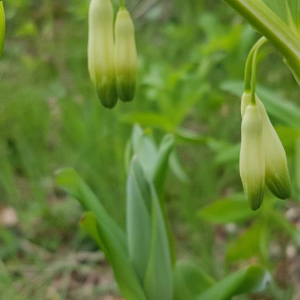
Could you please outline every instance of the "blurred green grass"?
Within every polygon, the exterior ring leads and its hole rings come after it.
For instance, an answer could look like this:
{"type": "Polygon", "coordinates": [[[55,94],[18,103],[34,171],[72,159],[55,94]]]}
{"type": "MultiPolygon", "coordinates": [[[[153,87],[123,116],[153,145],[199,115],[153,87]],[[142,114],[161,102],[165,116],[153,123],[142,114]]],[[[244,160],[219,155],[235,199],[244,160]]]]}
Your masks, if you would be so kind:
{"type": "MultiPolygon", "coordinates": [[[[178,242],[178,253],[183,257],[192,257],[202,268],[215,277],[222,277],[229,268],[224,262],[228,236],[225,227],[216,227],[198,218],[197,211],[216,200],[242,191],[238,171],[237,149],[240,137],[239,98],[222,90],[222,84],[229,80],[242,80],[245,59],[250,48],[259,35],[228,7],[218,1],[141,1],[127,1],[135,20],[139,58],[138,90],[135,100],[129,104],[119,103],[114,111],[108,111],[101,106],[94,92],[88,76],[86,51],[87,45],[87,11],[89,1],[19,1],[13,0],[5,4],[7,20],[7,38],[4,55],[0,65],[0,209],[12,206],[16,210],[19,220],[18,225],[10,229],[0,226],[0,257],[9,273],[17,284],[20,296],[11,296],[7,299],[40,299],[58,274],[71,274],[78,266],[66,267],[67,271],[54,272],[40,289],[28,292],[24,287],[29,284],[25,274],[31,264],[36,268],[31,274],[42,274],[48,259],[37,257],[23,248],[26,241],[51,254],[51,260],[59,260],[67,253],[95,248],[76,227],[81,214],[80,208],[56,187],[53,180],[54,170],[67,166],[73,166],[102,200],[109,213],[122,225],[124,221],[124,189],[126,177],[124,159],[124,151],[134,123],[138,123],[153,130],[155,136],[159,137],[166,132],[175,133],[177,143],[176,150],[189,181],[181,184],[175,176],[170,175],[166,193],[170,217],[178,242]],[[179,133],[184,129],[196,135],[194,142],[179,133]],[[224,158],[224,152],[231,154],[224,158]]],[[[260,84],[297,103],[299,90],[288,70],[281,61],[281,57],[269,48],[263,52],[259,76],[260,84]]],[[[80,299],[68,294],[70,288],[67,283],[65,289],[56,299],[80,299]]],[[[294,159],[293,149],[289,155],[294,159]]],[[[8,289],[0,286],[0,291],[8,289]]],[[[287,294],[293,289],[289,286],[287,294]]],[[[246,222],[241,228],[248,227],[246,222]]]]}

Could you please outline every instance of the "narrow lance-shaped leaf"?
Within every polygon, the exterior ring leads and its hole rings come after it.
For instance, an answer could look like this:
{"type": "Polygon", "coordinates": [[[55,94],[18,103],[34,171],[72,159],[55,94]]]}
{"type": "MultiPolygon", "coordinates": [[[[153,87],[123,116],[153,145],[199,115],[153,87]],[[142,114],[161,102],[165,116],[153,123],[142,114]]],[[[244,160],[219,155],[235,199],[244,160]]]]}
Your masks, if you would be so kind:
{"type": "Polygon", "coordinates": [[[234,222],[244,221],[250,218],[252,218],[258,214],[250,210],[248,205],[244,198],[245,197],[237,197],[235,198],[228,198],[219,200],[209,205],[200,211],[199,211],[198,215],[205,220],[219,224],[229,223],[234,222]]]}
{"type": "Polygon", "coordinates": [[[149,135],[145,134],[139,125],[135,125],[133,132],[132,139],[133,146],[136,157],[143,170],[144,175],[149,179],[153,181],[156,189],[159,191],[158,194],[163,215],[168,234],[169,246],[172,258],[173,264],[175,261],[175,256],[174,243],[171,231],[169,225],[166,213],[164,200],[163,199],[163,191],[169,165],[169,159],[173,149],[174,143],[174,137],[170,135],[165,136],[157,151],[156,146],[153,140],[149,135]]]}
{"type": "Polygon", "coordinates": [[[64,189],[72,196],[77,199],[86,211],[91,211],[95,214],[96,218],[105,224],[110,228],[112,236],[116,239],[122,248],[127,252],[127,244],[126,237],[124,232],[109,215],[104,208],[100,202],[80,176],[76,173],[75,169],[68,168],[60,170],[56,173],[56,180],[59,185],[64,189]]]}
{"type": "Polygon", "coordinates": [[[261,291],[265,289],[267,284],[270,280],[270,275],[265,269],[258,265],[254,265],[241,270],[227,276],[223,279],[215,284],[210,288],[196,298],[196,300],[230,300],[233,296],[245,293],[257,292],[261,291]]]}
{"type": "Polygon", "coordinates": [[[236,239],[231,243],[229,244],[226,257],[229,261],[234,260],[250,259],[252,256],[260,257],[266,253],[262,253],[262,251],[265,247],[265,245],[269,245],[269,236],[266,231],[270,232],[269,227],[266,226],[266,223],[262,222],[256,222],[246,231],[237,239],[236,239]]]}
{"type": "Polygon", "coordinates": [[[158,196],[167,232],[168,236],[169,246],[173,265],[175,263],[176,259],[175,249],[173,237],[167,216],[167,212],[165,207],[164,194],[164,189],[167,175],[169,168],[170,162],[170,158],[174,145],[174,139],[173,135],[166,135],[160,145],[157,156],[157,160],[154,168],[153,173],[151,178],[154,184],[155,190],[158,196]]]}
{"type": "Polygon", "coordinates": [[[100,220],[97,220],[95,216],[92,212],[87,212],[83,217],[81,221],[81,225],[84,229],[88,231],[91,236],[98,244],[101,248],[103,242],[106,250],[104,254],[108,254],[108,259],[114,271],[115,277],[121,292],[126,299],[139,300],[146,300],[145,296],[139,281],[130,263],[129,258],[126,252],[117,242],[115,238],[113,238],[113,234],[110,229],[105,223],[100,220]]]}
{"type": "Polygon", "coordinates": [[[85,183],[73,169],[63,169],[57,173],[56,178],[57,182],[69,193],[78,200],[85,209],[92,212],[87,213],[80,223],[85,228],[95,240],[105,253],[107,258],[114,269],[115,277],[122,293],[126,298],[134,300],[146,300],[139,281],[129,261],[127,245],[125,234],[109,215],[99,201],[85,183]]]}
{"type": "Polygon", "coordinates": [[[167,231],[165,227],[165,223],[159,202],[153,185],[150,182],[152,201],[152,230],[151,247],[150,258],[147,269],[144,287],[148,300],[158,300],[156,299],[173,300],[173,276],[171,258],[168,239],[167,231]]]}
{"type": "Polygon", "coordinates": [[[179,159],[178,155],[175,150],[171,153],[169,161],[170,167],[170,168],[173,174],[181,181],[188,184],[189,178],[182,165],[182,164],[179,159]]]}
{"type": "Polygon", "coordinates": [[[147,266],[149,261],[151,242],[152,227],[151,226],[151,194],[149,186],[142,169],[137,160],[134,156],[131,165],[127,185],[127,208],[126,215],[127,233],[129,254],[130,260],[141,282],[144,282],[147,266]]]}
{"type": "Polygon", "coordinates": [[[142,128],[138,125],[135,125],[133,131],[132,137],[133,149],[134,155],[136,155],[143,170],[145,174],[149,179],[153,174],[157,159],[157,148],[155,144],[151,135],[144,132],[142,128]]]}
{"type": "Polygon", "coordinates": [[[162,141],[159,148],[157,156],[158,156],[152,176],[153,182],[157,193],[160,199],[164,189],[164,187],[169,167],[169,162],[170,156],[174,146],[174,136],[172,135],[166,135],[162,141]]]}
{"type": "Polygon", "coordinates": [[[202,292],[211,287],[215,282],[212,278],[205,273],[190,262],[178,261],[176,265],[174,276],[174,300],[182,300],[193,299],[197,296],[202,292]]]}

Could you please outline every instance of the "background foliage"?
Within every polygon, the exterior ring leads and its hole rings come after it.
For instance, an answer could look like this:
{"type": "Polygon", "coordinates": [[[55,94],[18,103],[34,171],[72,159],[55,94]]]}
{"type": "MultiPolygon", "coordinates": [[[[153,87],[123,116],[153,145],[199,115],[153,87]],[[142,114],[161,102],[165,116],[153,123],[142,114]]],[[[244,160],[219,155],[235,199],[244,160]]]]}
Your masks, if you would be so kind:
{"type": "Polygon", "coordinates": [[[126,168],[125,149],[132,132],[132,125],[139,123],[157,142],[166,132],[175,134],[175,151],[172,158],[172,173],[168,178],[166,194],[167,205],[179,257],[192,260],[215,279],[252,262],[262,263],[270,270],[274,278],[264,295],[247,296],[236,299],[298,299],[300,261],[299,254],[300,133],[299,88],[289,70],[271,46],[265,48],[259,70],[260,89],[258,93],[263,100],[288,154],[294,189],[293,199],[283,202],[268,196],[260,212],[254,213],[249,210],[244,198],[238,172],[238,160],[240,133],[240,101],[244,65],[249,49],[259,36],[243,19],[224,3],[219,1],[166,1],[144,0],[127,2],[135,21],[139,59],[138,91],[135,100],[130,104],[119,103],[115,110],[109,111],[103,108],[98,101],[90,82],[87,70],[87,14],[89,1],[12,0],[4,2],[7,18],[7,37],[4,54],[0,66],[0,277],[0,299],[102,299],[111,295],[118,296],[111,272],[95,244],[77,227],[82,211],[78,204],[54,184],[53,175],[58,168],[72,166],[82,176],[118,223],[124,227],[126,168]]]}

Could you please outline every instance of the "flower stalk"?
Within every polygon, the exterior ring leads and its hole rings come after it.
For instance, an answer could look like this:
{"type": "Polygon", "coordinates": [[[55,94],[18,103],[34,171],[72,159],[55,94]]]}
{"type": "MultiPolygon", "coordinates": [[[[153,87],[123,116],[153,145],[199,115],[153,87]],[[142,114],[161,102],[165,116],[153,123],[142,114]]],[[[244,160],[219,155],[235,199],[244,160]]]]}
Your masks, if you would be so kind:
{"type": "Polygon", "coordinates": [[[292,193],[292,189],[289,175],[286,155],[282,144],[268,116],[263,104],[257,96],[256,91],[257,56],[261,48],[265,43],[267,39],[261,38],[254,46],[251,50],[248,57],[245,69],[245,91],[242,97],[241,105],[242,123],[242,142],[240,158],[240,172],[245,193],[248,199],[250,206],[253,210],[258,209],[262,202],[261,183],[262,176],[264,181],[273,195],[281,199],[286,199],[290,197],[292,193]],[[254,112],[250,113],[250,107],[256,107],[259,117],[255,116],[254,112]],[[261,125],[262,133],[257,129],[261,125]],[[264,169],[263,173],[261,168],[264,169]]]}

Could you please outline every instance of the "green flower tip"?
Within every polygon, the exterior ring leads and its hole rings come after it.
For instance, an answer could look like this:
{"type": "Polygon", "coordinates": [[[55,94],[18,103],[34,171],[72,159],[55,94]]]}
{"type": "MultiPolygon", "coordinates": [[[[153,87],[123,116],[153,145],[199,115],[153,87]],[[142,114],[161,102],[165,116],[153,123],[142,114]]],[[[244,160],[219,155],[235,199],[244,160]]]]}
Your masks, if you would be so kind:
{"type": "Polygon", "coordinates": [[[89,30],[88,53],[88,66],[91,79],[96,89],[99,99],[105,108],[113,108],[116,104],[118,99],[116,89],[116,83],[114,45],[113,31],[114,17],[114,13],[112,4],[110,0],[92,0],[90,5],[89,14],[89,30]]]}
{"type": "Polygon", "coordinates": [[[117,90],[119,98],[124,102],[128,102],[132,101],[135,95],[136,86],[137,68],[137,52],[136,48],[134,27],[133,22],[129,13],[126,9],[120,8],[117,15],[116,19],[115,30],[115,56],[116,68],[117,90]]]}

